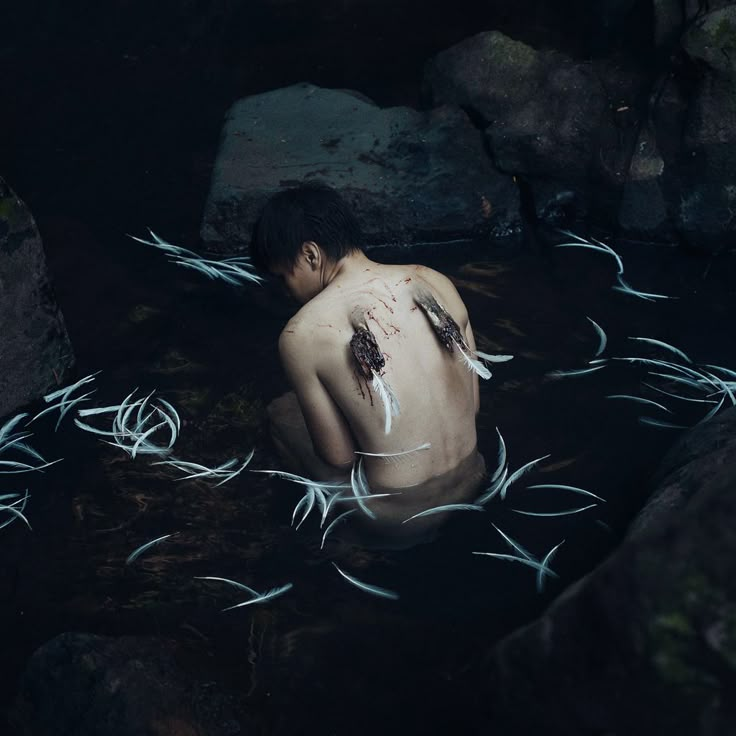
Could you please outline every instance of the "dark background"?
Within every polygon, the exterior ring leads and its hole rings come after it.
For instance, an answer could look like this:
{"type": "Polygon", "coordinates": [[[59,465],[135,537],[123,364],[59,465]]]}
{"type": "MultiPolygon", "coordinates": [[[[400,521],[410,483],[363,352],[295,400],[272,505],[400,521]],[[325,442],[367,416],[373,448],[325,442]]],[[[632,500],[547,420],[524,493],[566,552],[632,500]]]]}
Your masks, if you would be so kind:
{"type": "Polygon", "coordinates": [[[4,108],[0,117],[0,173],[32,210],[38,220],[53,267],[54,253],[72,239],[79,239],[79,220],[93,227],[101,223],[117,223],[121,230],[155,222],[170,234],[195,243],[224,113],[240,97],[303,81],[325,86],[360,90],[381,105],[422,105],[421,82],[423,64],[435,53],[477,32],[496,29],[539,47],[555,47],[577,57],[600,56],[624,47],[629,52],[649,48],[652,28],[650,2],[570,0],[555,3],[543,0],[440,0],[436,2],[368,0],[220,0],[216,2],[115,0],[104,2],[46,0],[19,4],[1,14],[0,55],[4,108]]]}

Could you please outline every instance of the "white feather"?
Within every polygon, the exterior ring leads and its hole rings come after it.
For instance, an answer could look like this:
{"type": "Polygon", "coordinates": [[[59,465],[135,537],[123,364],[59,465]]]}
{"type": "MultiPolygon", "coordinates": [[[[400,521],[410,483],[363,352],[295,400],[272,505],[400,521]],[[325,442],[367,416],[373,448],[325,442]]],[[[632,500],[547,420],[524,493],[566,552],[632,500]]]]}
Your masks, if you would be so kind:
{"type": "Polygon", "coordinates": [[[497,354],[490,354],[477,350],[473,351],[475,356],[485,361],[493,363],[497,363],[506,362],[512,360],[514,356],[513,355],[497,354]]]}
{"type": "Polygon", "coordinates": [[[459,352],[462,359],[468,368],[470,370],[478,374],[482,378],[488,380],[492,375],[491,371],[478,360],[475,359],[469,355],[466,348],[455,341],[453,341],[459,352]]]}
{"type": "Polygon", "coordinates": [[[373,381],[372,383],[373,389],[379,396],[384,406],[385,418],[384,430],[385,434],[390,434],[392,423],[392,417],[398,417],[400,414],[400,406],[398,400],[393,391],[384,379],[375,371],[373,371],[373,381]]]}
{"type": "Polygon", "coordinates": [[[604,350],[607,344],[607,338],[606,334],[602,328],[593,320],[589,317],[585,317],[593,326],[599,338],[599,345],[594,357],[598,357],[604,350]]]}

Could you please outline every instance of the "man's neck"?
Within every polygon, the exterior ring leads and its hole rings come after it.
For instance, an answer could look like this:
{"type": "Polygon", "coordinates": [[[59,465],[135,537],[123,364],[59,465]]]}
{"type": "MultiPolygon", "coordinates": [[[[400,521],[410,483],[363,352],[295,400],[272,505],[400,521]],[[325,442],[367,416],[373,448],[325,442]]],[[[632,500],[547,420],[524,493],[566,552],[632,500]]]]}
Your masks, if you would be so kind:
{"type": "Polygon", "coordinates": [[[374,262],[367,257],[362,251],[355,251],[345,256],[338,261],[328,264],[325,268],[323,279],[323,289],[336,281],[348,280],[357,274],[371,268],[374,262]]]}

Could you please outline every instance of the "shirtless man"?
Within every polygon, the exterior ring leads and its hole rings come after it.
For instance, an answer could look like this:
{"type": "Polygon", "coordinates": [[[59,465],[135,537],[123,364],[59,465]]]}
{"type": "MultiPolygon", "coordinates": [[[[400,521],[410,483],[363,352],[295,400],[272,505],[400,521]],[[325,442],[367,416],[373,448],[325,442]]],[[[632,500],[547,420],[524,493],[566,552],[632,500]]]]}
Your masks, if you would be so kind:
{"type": "MultiPolygon", "coordinates": [[[[479,407],[478,376],[466,367],[457,341],[451,353],[431,324],[444,317],[468,352],[476,348],[466,308],[452,282],[437,271],[418,265],[384,265],[371,260],[359,249],[359,230],[353,214],[335,191],[321,186],[305,186],[279,193],[268,202],[255,229],[251,252],[255,264],[282,280],[287,290],[302,306],[280,334],[279,354],[294,391],[269,406],[272,436],[287,465],[310,478],[323,481],[348,478],[356,460],[362,456],[368,483],[373,492],[401,492],[395,497],[371,500],[370,507],[386,527],[398,531],[403,519],[428,507],[471,500],[484,473],[484,463],[477,450],[475,418],[479,407]],[[377,346],[376,371],[398,401],[388,434],[385,403],[372,384],[370,368],[357,359],[355,336],[359,333],[377,346]],[[392,459],[355,453],[404,453],[429,443],[429,447],[392,459]]],[[[427,517],[412,523],[414,529],[437,522],[427,517]]]]}

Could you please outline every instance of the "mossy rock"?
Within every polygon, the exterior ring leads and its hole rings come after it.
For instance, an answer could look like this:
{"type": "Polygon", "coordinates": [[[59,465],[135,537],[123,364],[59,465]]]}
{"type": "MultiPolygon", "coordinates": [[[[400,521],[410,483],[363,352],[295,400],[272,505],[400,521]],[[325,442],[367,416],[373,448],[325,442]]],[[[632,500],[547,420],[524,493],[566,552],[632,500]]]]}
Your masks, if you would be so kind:
{"type": "Polygon", "coordinates": [[[683,39],[683,46],[688,55],[692,58],[701,60],[717,72],[730,78],[736,78],[736,6],[732,5],[712,12],[706,15],[690,29],[683,39]]]}

